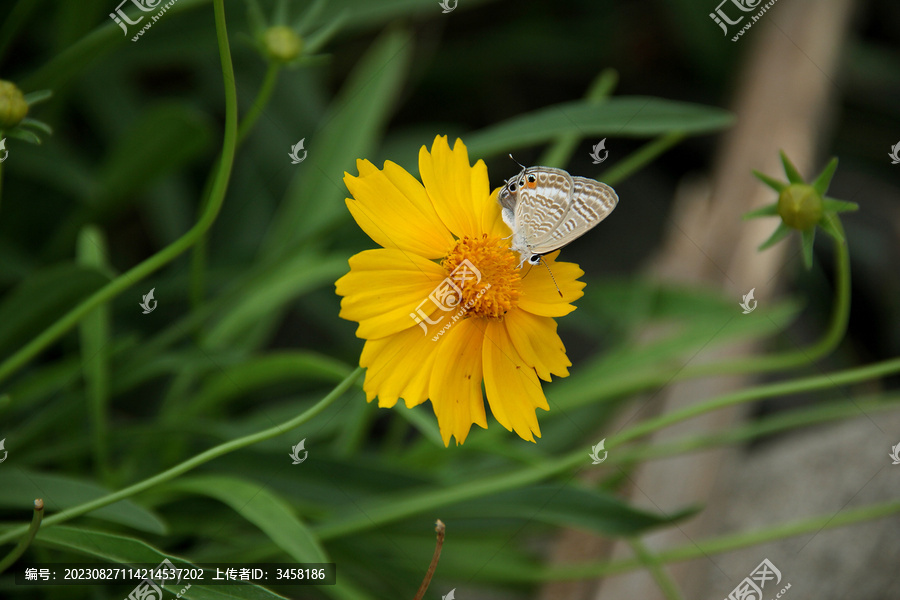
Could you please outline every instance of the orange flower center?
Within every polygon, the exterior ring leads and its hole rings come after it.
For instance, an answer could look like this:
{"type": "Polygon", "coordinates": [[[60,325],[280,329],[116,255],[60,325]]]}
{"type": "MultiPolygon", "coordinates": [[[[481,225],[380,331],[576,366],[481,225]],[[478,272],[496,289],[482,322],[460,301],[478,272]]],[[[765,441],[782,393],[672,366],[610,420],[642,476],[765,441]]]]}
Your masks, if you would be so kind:
{"type": "Polygon", "coordinates": [[[466,310],[466,316],[476,316],[488,318],[500,318],[508,311],[516,306],[519,296],[520,270],[516,269],[517,259],[509,247],[509,242],[500,237],[484,234],[479,238],[462,237],[455,245],[441,264],[448,273],[451,280],[456,281],[462,291],[459,305],[466,310]]]}

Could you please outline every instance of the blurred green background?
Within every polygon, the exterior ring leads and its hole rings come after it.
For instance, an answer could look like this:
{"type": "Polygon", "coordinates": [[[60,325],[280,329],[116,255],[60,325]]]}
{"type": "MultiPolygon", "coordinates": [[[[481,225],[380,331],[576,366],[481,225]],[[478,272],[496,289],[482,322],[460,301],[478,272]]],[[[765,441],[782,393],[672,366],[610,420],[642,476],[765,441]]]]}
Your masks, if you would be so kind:
{"type": "MultiPolygon", "coordinates": [[[[685,130],[687,139],[615,185],[622,202],[604,226],[566,248],[565,257],[585,269],[586,295],[559,328],[574,366],[572,378],[544,385],[552,410],[539,415],[544,439],[528,445],[490,419],[487,432],[476,428],[464,446],[443,448],[430,406],[388,411],[366,404],[358,387],[295,431],[235,452],[127,501],[42,532],[23,558],[31,562],[71,560],[159,560],[158,551],[196,561],[276,561],[325,556],[338,564],[338,588],[273,589],[293,598],[412,598],[432,554],[434,517],[447,521],[450,532],[430,599],[465,583],[505,598],[529,598],[540,583],[541,547],[562,527],[581,528],[607,536],[634,535],[676,521],[630,507],[612,493],[619,480],[581,487],[567,475],[476,498],[384,517],[401,499],[412,502],[473,479],[551,464],[554,457],[596,443],[592,438],[624,400],[608,381],[626,370],[647,370],[701,347],[738,301],[715,291],[650,283],[640,276],[671,218],[673,192],[684,175],[706,171],[715,159],[716,135],[731,124],[727,110],[754,31],[732,44],[709,19],[712,1],[565,2],[460,0],[454,12],[443,15],[437,0],[330,0],[304,26],[307,41],[333,25],[335,30],[319,52],[279,72],[270,100],[238,150],[222,210],[197,252],[188,251],[101,307],[0,386],[0,433],[10,457],[0,467],[0,533],[28,520],[31,499],[44,496],[49,515],[158,473],[214,445],[272,426],[309,408],[355,367],[362,346],[353,323],[340,320],[332,282],[347,271],[347,257],[373,246],[344,208],[343,171],[355,173],[355,159],[394,160],[415,174],[417,151],[439,134],[463,137],[473,160],[485,158],[494,187],[519,170],[505,154],[532,165],[565,133],[579,137],[565,168],[574,174],[603,178],[603,172],[661,134],[685,130]],[[631,344],[636,330],[669,319],[683,325],[679,333],[650,351],[631,344]],[[605,69],[616,83],[614,96],[594,108],[584,96],[605,69]],[[599,168],[590,163],[590,147],[605,136],[611,159],[599,168]],[[303,438],[311,457],[303,466],[292,466],[286,453],[303,438]],[[651,97],[661,104],[632,120],[620,116],[651,97]],[[294,166],[286,154],[303,138],[308,159],[294,166]],[[152,287],[159,307],[145,316],[137,304],[152,287]],[[550,108],[565,103],[582,118],[568,122],[550,108]]],[[[113,0],[16,0],[0,5],[0,77],[29,92],[50,88],[54,96],[28,113],[54,128],[39,146],[8,138],[0,201],[0,357],[6,359],[94,291],[184,235],[203,211],[204,190],[221,148],[225,104],[211,0],[181,0],[135,43],[110,21],[113,0]]],[[[832,122],[820,138],[819,158],[838,155],[842,164],[829,195],[859,203],[862,211],[845,219],[854,270],[853,309],[847,338],[827,364],[840,368],[900,355],[900,203],[900,169],[885,155],[900,138],[900,5],[890,0],[858,2],[837,80],[832,122]]],[[[808,340],[825,327],[831,305],[831,250],[821,235],[815,265],[807,274],[796,259],[790,264],[789,293],[799,300],[773,309],[771,322],[733,324],[723,339],[757,339],[786,327],[789,335],[808,340]]],[[[240,116],[248,112],[267,74],[266,59],[256,50],[246,2],[225,1],[240,116]]],[[[120,599],[130,587],[15,587],[10,571],[0,576],[0,597],[120,599]]],[[[285,2],[288,22],[306,16],[314,2],[285,2]]],[[[275,598],[262,590],[240,588],[241,598],[275,598]]],[[[195,587],[186,598],[219,598],[195,587]]],[[[262,2],[267,20],[277,11],[276,2],[262,2]]]]}

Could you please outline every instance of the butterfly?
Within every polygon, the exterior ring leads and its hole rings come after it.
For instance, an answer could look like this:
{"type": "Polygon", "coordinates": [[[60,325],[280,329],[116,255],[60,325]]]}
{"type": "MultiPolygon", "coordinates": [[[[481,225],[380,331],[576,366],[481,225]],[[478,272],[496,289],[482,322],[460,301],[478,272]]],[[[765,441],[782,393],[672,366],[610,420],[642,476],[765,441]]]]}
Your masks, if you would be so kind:
{"type": "Polygon", "coordinates": [[[523,167],[517,176],[508,180],[498,193],[498,201],[502,208],[502,218],[512,231],[512,250],[518,252],[521,258],[519,269],[527,261],[533,265],[538,264],[542,255],[558,250],[586,233],[609,215],[618,203],[618,196],[613,188],[603,183],[583,177],[574,177],[564,170],[545,166],[523,167]]]}

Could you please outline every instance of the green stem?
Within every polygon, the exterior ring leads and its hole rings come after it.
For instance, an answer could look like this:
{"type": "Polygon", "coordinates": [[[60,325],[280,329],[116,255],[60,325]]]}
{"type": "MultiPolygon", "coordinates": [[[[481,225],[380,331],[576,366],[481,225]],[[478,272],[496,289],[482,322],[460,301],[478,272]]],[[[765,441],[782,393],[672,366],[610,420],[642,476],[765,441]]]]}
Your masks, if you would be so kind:
{"type": "Polygon", "coordinates": [[[218,43],[222,66],[225,94],[225,129],[221,161],[204,214],[192,228],[176,241],[120,276],[87,298],[0,365],[0,381],[3,381],[78,324],[81,319],[95,308],[105,303],[170,262],[189,248],[209,229],[216,218],[224,200],[235,155],[237,122],[237,101],[233,69],[224,14],[223,0],[214,0],[218,43]]]}
{"type": "MultiPolygon", "coordinates": [[[[448,488],[410,493],[386,498],[369,507],[362,507],[352,515],[333,518],[313,528],[320,540],[344,536],[400,520],[409,516],[435,510],[456,503],[533,484],[585,464],[587,460],[584,449],[580,448],[560,458],[534,466],[530,466],[511,473],[493,474],[448,488]]],[[[688,419],[725,407],[764,398],[803,392],[862,381],[900,371],[900,358],[867,366],[788,382],[760,386],[724,395],[718,398],[644,422],[609,439],[605,447],[610,450],[632,440],[688,419]]]]}
{"type": "MultiPolygon", "coordinates": [[[[261,87],[253,104],[239,124],[237,134],[236,147],[240,146],[270,100],[281,66],[274,62],[270,62],[261,87]]],[[[202,305],[205,294],[205,278],[207,258],[207,238],[204,233],[197,242],[191,255],[191,280],[189,294],[192,308],[196,310],[202,305]]],[[[210,185],[208,180],[202,198],[206,199],[210,185]]],[[[201,211],[205,208],[201,203],[201,211]]]]}
{"type": "Polygon", "coordinates": [[[34,502],[34,509],[32,521],[25,532],[25,535],[11,552],[0,561],[0,574],[4,571],[16,561],[26,550],[35,536],[42,523],[44,503],[42,499],[36,499],[34,502]]]}
{"type": "MultiPolygon", "coordinates": [[[[44,522],[45,527],[64,522],[130,497],[160,484],[171,480],[214,459],[243,448],[281,435],[307,422],[320,413],[340,397],[351,387],[362,372],[362,368],[358,367],[319,402],[301,414],[285,422],[259,432],[229,441],[209,449],[167,470],[118,491],[64,510],[47,518],[44,522]]],[[[0,536],[0,543],[4,543],[24,533],[24,527],[20,527],[8,531],[0,536]]],[[[215,0],[217,8],[222,0],[215,0]]]]}
{"type": "Polygon", "coordinates": [[[256,98],[242,120],[238,130],[238,145],[242,143],[247,135],[252,129],[258,119],[261,115],[269,101],[274,90],[281,67],[276,61],[270,61],[262,84],[256,98]]]}
{"type": "Polygon", "coordinates": [[[843,338],[848,323],[850,310],[851,279],[849,251],[842,225],[835,214],[834,225],[845,241],[835,241],[835,278],[834,307],[828,328],[824,336],[817,342],[811,346],[794,351],[769,356],[749,357],[685,368],[679,375],[678,379],[723,374],[759,373],[805,366],[833,351],[843,338]]]}
{"type": "Polygon", "coordinates": [[[662,566],[657,556],[651,553],[641,539],[637,538],[631,538],[629,543],[638,559],[644,567],[648,569],[667,600],[684,600],[674,581],[662,566]]]}
{"type": "MultiPolygon", "coordinates": [[[[663,564],[701,558],[788,538],[854,524],[900,513],[900,502],[893,501],[844,511],[835,515],[822,515],[769,528],[713,538],[703,541],[695,542],[656,554],[656,560],[663,564]]],[[[532,581],[541,582],[586,579],[610,576],[631,571],[641,567],[642,563],[637,559],[626,559],[618,561],[551,567],[534,572],[532,581]]],[[[522,581],[520,576],[517,581],[522,581]]]]}
{"type": "Polygon", "coordinates": [[[675,131],[661,135],[654,140],[646,144],[615,165],[601,174],[598,179],[612,186],[617,184],[641,169],[660,155],[686,138],[686,133],[675,131]]]}

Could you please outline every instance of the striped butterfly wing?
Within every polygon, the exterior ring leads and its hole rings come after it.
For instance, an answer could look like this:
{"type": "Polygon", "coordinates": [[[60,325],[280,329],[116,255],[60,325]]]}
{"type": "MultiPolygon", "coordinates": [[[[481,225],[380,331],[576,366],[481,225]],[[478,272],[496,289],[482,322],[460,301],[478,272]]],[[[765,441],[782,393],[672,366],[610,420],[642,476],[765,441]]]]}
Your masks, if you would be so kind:
{"type": "Polygon", "coordinates": [[[571,200],[566,202],[567,210],[562,218],[543,236],[530,240],[533,254],[545,254],[556,250],[570,243],[584,234],[603,220],[611,213],[618,203],[618,198],[613,188],[603,183],[583,177],[572,177],[573,185],[571,200]]]}
{"type": "Polygon", "coordinates": [[[523,241],[530,247],[549,237],[557,226],[562,222],[569,210],[569,199],[574,188],[573,178],[565,171],[544,167],[537,170],[526,169],[526,174],[532,174],[536,176],[535,188],[522,187],[517,191],[514,213],[515,231],[519,232],[523,241]]]}

